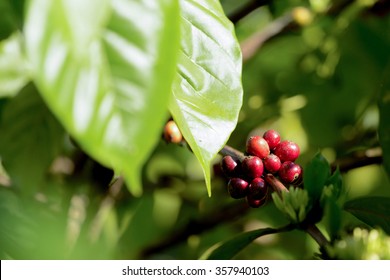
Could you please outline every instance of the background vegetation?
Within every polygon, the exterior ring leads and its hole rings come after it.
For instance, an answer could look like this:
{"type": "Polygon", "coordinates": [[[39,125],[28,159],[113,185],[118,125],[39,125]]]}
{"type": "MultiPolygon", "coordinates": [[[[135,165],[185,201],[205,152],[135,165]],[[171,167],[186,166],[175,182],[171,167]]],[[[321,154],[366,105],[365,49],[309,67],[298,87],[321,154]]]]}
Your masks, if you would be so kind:
{"type": "MultiPolygon", "coordinates": [[[[112,80],[106,82],[105,61],[83,45],[77,47],[81,57],[90,52],[90,57],[79,64],[63,63],[59,70],[38,71],[46,59],[50,62],[50,48],[56,49],[55,37],[60,27],[64,35],[70,31],[61,25],[61,15],[47,5],[47,22],[36,22],[45,9],[34,9],[41,1],[0,1],[0,11],[5,17],[0,20],[0,154],[2,162],[0,196],[0,259],[198,259],[212,246],[246,231],[267,227],[278,228],[289,222],[272,202],[258,209],[249,209],[244,201],[231,199],[226,190],[226,180],[219,171],[220,155],[212,157],[225,143],[243,152],[248,135],[259,134],[270,128],[278,130],[283,138],[297,142],[301,148],[300,164],[305,167],[319,150],[333,167],[339,166],[342,175],[344,191],[338,205],[362,197],[382,197],[386,206],[390,195],[390,103],[389,99],[390,55],[390,3],[385,0],[331,0],[245,1],[221,0],[222,12],[217,1],[200,1],[212,11],[223,13],[235,24],[231,33],[228,21],[222,20],[232,41],[216,43],[220,47],[229,42],[233,45],[227,59],[216,51],[210,55],[218,73],[225,67],[230,90],[216,83],[215,94],[208,97],[220,106],[205,105],[203,114],[220,130],[219,116],[229,124],[225,139],[191,131],[191,120],[180,105],[185,98],[178,93],[168,102],[169,94],[154,100],[156,90],[169,92],[172,87],[180,92],[183,81],[174,80],[176,61],[182,67],[182,78],[188,69],[184,59],[178,52],[180,38],[178,34],[179,8],[171,1],[161,1],[150,10],[161,11],[159,19],[145,18],[157,24],[146,32],[137,23],[136,8],[124,21],[120,16],[110,21],[107,34],[134,34],[143,38],[135,41],[146,48],[145,56],[160,55],[150,72],[141,72],[131,63],[122,63],[115,48],[123,45],[107,39],[107,59],[111,62],[112,80]],[[113,129],[107,138],[101,136],[105,120],[91,103],[80,110],[92,110],[94,129],[82,131],[83,121],[72,115],[66,96],[71,92],[76,97],[89,96],[74,80],[89,64],[94,69],[104,69],[97,75],[100,89],[112,81],[120,95],[127,90],[121,79],[130,74],[142,89],[134,88],[133,103],[123,97],[123,110],[129,121],[120,125],[132,128],[125,131],[113,129]],[[192,151],[185,146],[166,143],[161,136],[164,122],[170,118],[167,107],[191,144],[192,151]],[[122,154],[121,145],[127,141],[133,141],[134,145],[130,155],[122,154]],[[43,30],[42,43],[34,41],[34,30],[43,30]],[[199,139],[206,141],[215,150],[205,153],[199,139]],[[242,51],[242,90],[240,83],[241,68],[238,42],[242,51]],[[207,170],[211,170],[208,196],[207,170]],[[118,177],[117,166],[127,175],[118,177]],[[130,32],[121,30],[129,25],[130,32]],[[146,92],[145,99],[138,94],[146,92]]],[[[318,244],[303,231],[294,230],[258,238],[234,257],[240,259],[312,259],[319,251],[318,244]]],[[[348,232],[357,226],[369,227],[349,212],[341,211],[340,226],[348,232]]],[[[379,215],[377,225],[390,235],[389,221],[390,213],[387,205],[379,215]]],[[[94,20],[90,16],[103,10],[85,12],[86,5],[73,13],[73,19],[94,20]]],[[[199,80],[194,88],[211,87],[215,80],[199,80]]],[[[214,23],[202,27],[213,35],[219,32],[219,26],[214,23]]],[[[188,7],[185,18],[202,18],[188,7]]],[[[322,230],[326,230],[330,213],[317,226],[322,230]]],[[[200,53],[207,53],[207,47],[197,43],[200,53]]],[[[103,103],[103,93],[94,101],[103,103]]],[[[182,0],[182,8],[192,2],[182,0]]],[[[146,63],[141,59],[133,63],[146,63]]]]}

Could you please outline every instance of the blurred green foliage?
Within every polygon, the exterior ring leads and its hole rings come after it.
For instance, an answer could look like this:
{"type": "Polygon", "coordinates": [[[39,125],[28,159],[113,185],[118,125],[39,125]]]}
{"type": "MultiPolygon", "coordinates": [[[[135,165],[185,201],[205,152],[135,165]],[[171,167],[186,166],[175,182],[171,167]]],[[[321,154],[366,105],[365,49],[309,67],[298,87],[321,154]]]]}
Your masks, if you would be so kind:
{"type": "MultiPolygon", "coordinates": [[[[218,168],[219,156],[215,160],[215,168],[212,178],[212,196],[208,198],[201,167],[193,154],[185,147],[168,144],[161,139],[143,169],[144,195],[138,199],[134,197],[116,180],[107,188],[112,173],[85,155],[67,135],[56,142],[55,150],[37,138],[37,149],[53,149],[56,156],[49,169],[45,171],[33,194],[21,195],[11,187],[12,173],[1,169],[0,208],[0,259],[197,259],[212,246],[245,231],[270,227],[277,228],[287,224],[287,218],[271,203],[259,209],[248,209],[242,200],[233,201],[226,192],[226,179],[221,176],[218,168]]],[[[390,9],[386,1],[289,0],[285,1],[274,1],[251,12],[235,24],[237,36],[241,43],[273,23],[275,19],[299,6],[307,7],[313,14],[313,21],[306,26],[292,25],[264,43],[254,56],[243,65],[242,79],[244,90],[243,104],[237,126],[227,144],[244,151],[246,139],[252,134],[261,134],[269,128],[278,130],[283,138],[299,143],[301,150],[299,161],[304,167],[319,150],[331,164],[338,159],[353,156],[356,152],[369,150],[380,146],[378,135],[379,121],[387,129],[390,119],[379,118],[378,103],[386,88],[390,54],[390,9]]],[[[302,231],[294,231],[268,235],[256,240],[235,257],[239,259],[311,259],[318,250],[318,245],[302,231]]],[[[390,196],[390,184],[388,175],[381,164],[350,169],[342,174],[346,192],[341,199],[345,201],[361,196],[390,196]]],[[[221,0],[222,5],[229,17],[249,1],[221,0]]],[[[342,212],[342,227],[368,226],[346,212],[342,212]]],[[[11,99],[0,100],[1,119],[8,118],[15,101],[11,99]]],[[[26,152],[26,164],[40,169],[38,156],[26,152]]],[[[47,112],[42,100],[30,96],[38,107],[42,107],[41,112],[47,112]]],[[[318,225],[321,230],[325,229],[329,222],[325,220],[318,225]]],[[[40,131],[34,130],[38,137],[40,131]]],[[[23,128],[28,133],[30,128],[23,128]]],[[[386,118],[388,114],[380,114],[386,118]]]]}

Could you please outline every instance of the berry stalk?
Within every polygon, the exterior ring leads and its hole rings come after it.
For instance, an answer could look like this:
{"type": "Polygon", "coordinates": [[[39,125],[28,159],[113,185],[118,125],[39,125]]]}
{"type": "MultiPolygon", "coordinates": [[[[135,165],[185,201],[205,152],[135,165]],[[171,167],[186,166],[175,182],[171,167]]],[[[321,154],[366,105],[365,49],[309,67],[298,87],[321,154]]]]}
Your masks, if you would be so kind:
{"type": "Polygon", "coordinates": [[[243,161],[245,158],[245,154],[235,149],[234,148],[227,145],[226,145],[220,150],[219,154],[221,154],[223,156],[230,156],[240,161],[243,161]]]}

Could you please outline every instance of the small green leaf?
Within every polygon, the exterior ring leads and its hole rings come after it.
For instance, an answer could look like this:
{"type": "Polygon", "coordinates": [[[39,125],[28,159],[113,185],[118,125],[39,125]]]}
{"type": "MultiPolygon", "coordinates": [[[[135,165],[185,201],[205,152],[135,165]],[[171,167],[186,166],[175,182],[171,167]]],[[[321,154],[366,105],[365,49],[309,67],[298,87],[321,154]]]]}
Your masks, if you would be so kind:
{"type": "Polygon", "coordinates": [[[63,143],[63,138],[65,134],[62,127],[54,117],[45,104],[33,85],[29,83],[19,94],[4,105],[0,126],[0,154],[2,162],[14,185],[20,188],[23,192],[32,193],[42,186],[48,168],[55,157],[59,152],[63,143]]]}
{"type": "Polygon", "coordinates": [[[219,243],[210,248],[202,255],[200,259],[215,260],[226,260],[231,259],[247,246],[253,241],[258,238],[265,235],[283,232],[289,231],[295,228],[291,224],[286,226],[278,229],[268,228],[260,229],[242,233],[227,241],[219,243]]]}
{"type": "Polygon", "coordinates": [[[212,160],[225,144],[237,123],[238,115],[241,108],[243,91],[241,83],[241,71],[242,65],[240,48],[234,32],[234,27],[225,15],[218,0],[205,1],[181,0],[181,30],[182,38],[176,77],[174,82],[170,107],[171,113],[192,150],[202,166],[209,195],[211,195],[210,176],[210,164],[212,160]]]}
{"type": "Polygon", "coordinates": [[[142,191],[140,177],[140,169],[159,139],[162,128],[167,116],[167,107],[172,83],[175,73],[180,31],[178,0],[147,1],[143,0],[101,0],[67,1],[33,0],[29,2],[25,27],[26,49],[35,76],[35,80],[46,102],[65,127],[87,153],[103,164],[124,175],[127,185],[134,195],[140,195],[142,191]]]}
{"type": "Polygon", "coordinates": [[[292,223],[299,223],[303,221],[306,217],[306,211],[309,201],[308,194],[306,190],[299,188],[290,187],[289,192],[285,191],[281,192],[281,199],[277,193],[272,193],[272,197],[275,205],[278,209],[286,215],[292,223]]]}
{"type": "Polygon", "coordinates": [[[0,97],[6,97],[13,96],[19,92],[27,83],[29,79],[29,74],[27,68],[26,62],[22,54],[22,38],[19,33],[15,33],[7,39],[0,42],[0,97]]]}
{"type": "Polygon", "coordinates": [[[386,197],[362,197],[364,198],[359,198],[349,201],[344,204],[344,209],[353,215],[360,220],[373,227],[378,226],[382,228],[387,234],[390,234],[390,198],[386,197]]]}
{"type": "Polygon", "coordinates": [[[308,164],[304,170],[304,184],[305,188],[308,192],[310,198],[314,202],[318,200],[321,197],[322,191],[330,175],[330,166],[327,160],[323,157],[321,153],[317,153],[314,157],[308,164]]]}

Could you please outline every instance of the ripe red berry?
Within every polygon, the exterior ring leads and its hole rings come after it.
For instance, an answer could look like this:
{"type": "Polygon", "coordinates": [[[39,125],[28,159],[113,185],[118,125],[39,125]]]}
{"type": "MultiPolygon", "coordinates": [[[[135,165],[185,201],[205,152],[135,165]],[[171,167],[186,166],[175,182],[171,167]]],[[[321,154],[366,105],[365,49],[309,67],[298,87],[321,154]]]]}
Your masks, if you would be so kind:
{"type": "Polygon", "coordinates": [[[280,158],[281,162],[290,161],[295,161],[298,157],[300,153],[300,149],[298,145],[294,142],[285,140],[285,141],[280,142],[276,147],[274,151],[274,154],[278,156],[280,158]]]}
{"type": "Polygon", "coordinates": [[[237,175],[239,172],[238,173],[239,166],[239,162],[235,161],[231,156],[225,156],[222,158],[221,165],[222,171],[224,172],[225,176],[229,177],[233,177],[237,175]]]}
{"type": "Polygon", "coordinates": [[[279,158],[279,157],[274,154],[271,154],[267,156],[263,161],[264,166],[267,171],[271,173],[277,173],[281,166],[281,162],[279,158]]]}
{"type": "Polygon", "coordinates": [[[253,179],[259,177],[263,174],[264,168],[262,160],[259,157],[255,156],[247,156],[242,162],[242,169],[244,173],[248,178],[253,179]]]}
{"type": "Polygon", "coordinates": [[[290,161],[285,161],[282,165],[278,173],[280,178],[284,183],[291,184],[299,183],[301,179],[302,171],[302,170],[301,166],[295,163],[290,161]]]}
{"type": "Polygon", "coordinates": [[[280,136],[278,132],[274,130],[270,129],[272,130],[268,130],[263,134],[263,138],[265,139],[269,146],[269,149],[272,150],[280,143],[280,136]]]}
{"type": "Polygon", "coordinates": [[[250,183],[248,187],[248,193],[247,195],[254,199],[259,200],[263,199],[267,195],[268,189],[268,187],[265,182],[264,179],[260,178],[254,178],[250,183]]]}
{"type": "Polygon", "coordinates": [[[246,198],[248,205],[252,208],[258,208],[263,205],[264,205],[267,199],[266,198],[265,196],[263,199],[257,199],[250,196],[247,196],[246,198]]]}
{"type": "Polygon", "coordinates": [[[169,143],[173,143],[177,144],[181,142],[183,137],[176,123],[172,120],[171,120],[167,122],[164,128],[164,139],[169,143]]]}
{"type": "Polygon", "coordinates": [[[270,152],[270,149],[267,142],[263,137],[259,136],[251,136],[248,140],[246,144],[246,151],[249,155],[253,155],[259,157],[260,159],[264,159],[270,152]]]}
{"type": "Polygon", "coordinates": [[[231,197],[235,199],[237,199],[245,197],[247,194],[248,182],[240,178],[233,178],[229,180],[228,185],[228,191],[231,197]]]}

